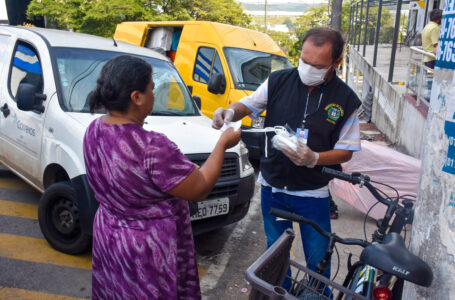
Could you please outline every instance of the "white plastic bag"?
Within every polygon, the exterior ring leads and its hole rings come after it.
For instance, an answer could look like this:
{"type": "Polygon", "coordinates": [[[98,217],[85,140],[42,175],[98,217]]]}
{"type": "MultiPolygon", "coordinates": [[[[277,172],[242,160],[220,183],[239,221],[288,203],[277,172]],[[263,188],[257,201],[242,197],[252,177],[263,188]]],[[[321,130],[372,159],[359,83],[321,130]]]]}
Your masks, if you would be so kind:
{"type": "Polygon", "coordinates": [[[223,124],[223,125],[220,129],[220,131],[224,132],[225,130],[229,128],[233,128],[234,131],[237,131],[241,126],[241,120],[234,122],[230,122],[223,124]]]}
{"type": "Polygon", "coordinates": [[[275,131],[276,135],[272,137],[271,143],[272,141],[272,146],[276,149],[282,151],[283,147],[287,147],[295,152],[297,152],[298,139],[296,135],[291,132],[290,132],[283,127],[283,130],[277,131],[275,131]]]}

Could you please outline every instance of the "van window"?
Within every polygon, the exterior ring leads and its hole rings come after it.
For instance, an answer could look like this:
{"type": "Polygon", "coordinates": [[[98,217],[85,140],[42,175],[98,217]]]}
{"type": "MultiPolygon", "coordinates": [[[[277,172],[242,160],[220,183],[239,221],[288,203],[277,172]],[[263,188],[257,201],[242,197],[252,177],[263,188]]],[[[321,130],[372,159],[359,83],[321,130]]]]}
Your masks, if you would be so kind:
{"type": "MultiPolygon", "coordinates": [[[[89,105],[87,98],[90,92],[95,89],[97,79],[104,64],[110,59],[119,55],[124,55],[127,53],[122,53],[98,50],[86,49],[55,48],[61,88],[63,92],[63,98],[60,103],[64,110],[74,112],[89,112],[89,105]]],[[[182,79],[175,68],[167,61],[149,57],[142,56],[138,56],[152,65],[153,71],[155,102],[152,115],[196,115],[198,113],[182,79]]]]}
{"type": "Polygon", "coordinates": [[[214,63],[211,75],[219,73],[224,74],[222,66],[218,52],[215,52],[215,56],[214,63]]]}
{"type": "Polygon", "coordinates": [[[9,84],[9,89],[14,99],[17,93],[18,89],[20,83],[29,83],[35,85],[38,93],[43,93],[43,79],[42,70],[38,55],[34,49],[30,46],[23,43],[19,43],[16,48],[14,54],[11,70],[11,74],[9,84]]]}
{"type": "Polygon", "coordinates": [[[238,48],[234,48],[224,47],[224,51],[232,76],[236,89],[250,90],[254,91],[261,84],[267,79],[271,72],[282,69],[291,68],[292,66],[288,60],[284,57],[268,53],[238,48]]]}
{"type": "Polygon", "coordinates": [[[220,58],[217,51],[212,48],[203,47],[199,48],[195,64],[193,79],[200,82],[207,84],[210,78],[213,74],[219,73],[224,74],[220,58]]]}

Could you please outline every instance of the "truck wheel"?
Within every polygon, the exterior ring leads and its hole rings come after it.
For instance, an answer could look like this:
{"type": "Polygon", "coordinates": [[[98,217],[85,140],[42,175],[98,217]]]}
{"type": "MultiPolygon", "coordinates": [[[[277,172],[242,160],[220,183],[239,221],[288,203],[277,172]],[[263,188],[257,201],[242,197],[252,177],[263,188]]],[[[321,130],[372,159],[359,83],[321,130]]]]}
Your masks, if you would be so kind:
{"type": "Polygon", "coordinates": [[[38,210],[38,217],[41,230],[46,239],[52,247],[59,251],[69,254],[76,254],[84,252],[88,249],[91,244],[91,236],[83,232],[79,220],[79,213],[74,189],[69,182],[59,182],[52,185],[45,191],[40,200],[38,210]]]}

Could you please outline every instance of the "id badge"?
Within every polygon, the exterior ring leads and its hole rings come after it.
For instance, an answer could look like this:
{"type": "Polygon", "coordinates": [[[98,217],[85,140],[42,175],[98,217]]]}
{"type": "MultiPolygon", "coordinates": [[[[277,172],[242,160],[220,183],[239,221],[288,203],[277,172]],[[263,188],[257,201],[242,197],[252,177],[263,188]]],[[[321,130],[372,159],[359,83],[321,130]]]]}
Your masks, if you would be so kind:
{"type": "Polygon", "coordinates": [[[307,128],[303,130],[301,128],[297,128],[297,130],[296,134],[298,138],[301,138],[308,139],[309,134],[309,130],[307,128]]]}
{"type": "Polygon", "coordinates": [[[308,129],[304,129],[298,128],[296,134],[296,135],[301,142],[302,140],[304,144],[307,144],[308,137],[309,135],[309,131],[308,129]]]}

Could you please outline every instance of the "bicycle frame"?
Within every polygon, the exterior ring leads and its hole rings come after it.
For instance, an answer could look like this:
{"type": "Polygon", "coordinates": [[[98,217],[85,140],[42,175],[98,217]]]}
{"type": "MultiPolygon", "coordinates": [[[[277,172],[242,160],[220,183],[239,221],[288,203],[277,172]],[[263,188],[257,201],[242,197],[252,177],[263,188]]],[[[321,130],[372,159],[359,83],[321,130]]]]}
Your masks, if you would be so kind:
{"type": "Polygon", "coordinates": [[[364,247],[360,261],[351,266],[351,254],[349,258],[348,268],[349,272],[344,281],[343,286],[349,290],[349,295],[342,291],[338,295],[337,299],[342,299],[344,295],[350,299],[358,295],[367,299],[373,299],[378,292],[388,294],[390,300],[393,292],[395,299],[401,299],[401,289],[404,279],[423,286],[430,286],[433,277],[430,267],[418,257],[408,251],[400,234],[405,225],[413,218],[412,201],[404,198],[402,205],[398,202],[399,196],[394,200],[388,198],[383,198],[371,183],[369,177],[358,173],[348,174],[335,170],[323,168],[322,173],[368,188],[377,200],[388,207],[383,219],[378,221],[376,230],[373,235],[373,243],[359,239],[344,239],[333,233],[326,232],[314,222],[293,213],[273,208],[269,211],[272,215],[293,221],[306,223],[311,226],[318,232],[329,239],[328,247],[325,255],[316,267],[316,273],[323,274],[328,267],[333,251],[336,242],[348,245],[358,245],[364,247]],[[404,274],[396,270],[402,268],[411,270],[404,274]],[[393,254],[400,254],[398,258],[393,254]],[[394,216],[393,223],[389,224],[394,216]]]}

